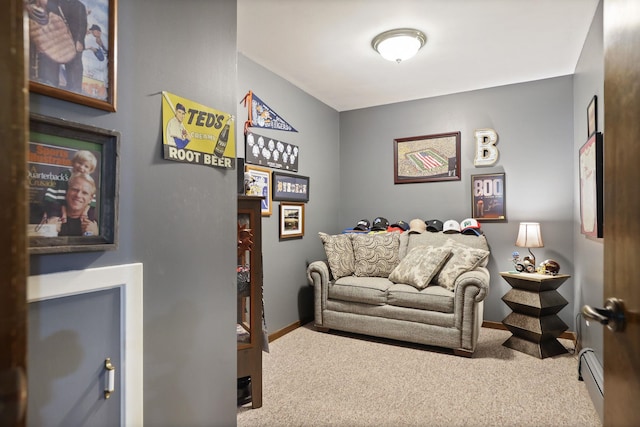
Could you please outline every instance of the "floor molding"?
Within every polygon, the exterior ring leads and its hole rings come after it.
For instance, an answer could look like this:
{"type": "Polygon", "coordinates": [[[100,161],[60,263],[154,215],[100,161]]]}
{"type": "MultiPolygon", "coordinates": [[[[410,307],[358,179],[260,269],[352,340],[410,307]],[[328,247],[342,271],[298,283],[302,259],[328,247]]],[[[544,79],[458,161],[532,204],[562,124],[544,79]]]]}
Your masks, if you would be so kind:
{"type": "MultiPolygon", "coordinates": [[[[508,330],[506,326],[500,322],[490,321],[483,321],[482,327],[493,329],[508,330]]],[[[572,341],[575,343],[577,338],[576,333],[571,331],[565,331],[558,337],[562,339],[567,339],[572,341]]]]}

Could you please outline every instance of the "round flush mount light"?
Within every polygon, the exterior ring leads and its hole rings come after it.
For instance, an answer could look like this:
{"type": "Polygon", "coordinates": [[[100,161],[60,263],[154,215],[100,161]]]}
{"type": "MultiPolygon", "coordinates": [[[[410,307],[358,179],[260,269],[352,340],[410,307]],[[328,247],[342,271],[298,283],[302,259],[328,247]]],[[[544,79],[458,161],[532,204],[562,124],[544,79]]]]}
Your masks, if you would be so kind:
{"type": "Polygon", "coordinates": [[[374,49],[385,59],[399,63],[412,57],[425,45],[427,39],[425,34],[419,30],[407,28],[403,28],[386,31],[374,37],[371,44],[374,49]]]}

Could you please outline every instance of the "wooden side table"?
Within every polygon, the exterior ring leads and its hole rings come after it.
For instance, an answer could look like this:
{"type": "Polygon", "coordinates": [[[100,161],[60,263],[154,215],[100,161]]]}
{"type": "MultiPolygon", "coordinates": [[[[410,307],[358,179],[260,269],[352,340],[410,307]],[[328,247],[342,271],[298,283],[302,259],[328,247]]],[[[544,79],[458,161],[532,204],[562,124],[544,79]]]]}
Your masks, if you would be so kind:
{"type": "Polygon", "coordinates": [[[502,322],[513,335],[502,344],[505,346],[542,359],[560,354],[567,353],[567,349],[556,339],[569,328],[556,314],[569,302],[556,291],[571,275],[549,275],[534,273],[500,272],[500,275],[513,287],[501,298],[513,311],[502,322]]]}

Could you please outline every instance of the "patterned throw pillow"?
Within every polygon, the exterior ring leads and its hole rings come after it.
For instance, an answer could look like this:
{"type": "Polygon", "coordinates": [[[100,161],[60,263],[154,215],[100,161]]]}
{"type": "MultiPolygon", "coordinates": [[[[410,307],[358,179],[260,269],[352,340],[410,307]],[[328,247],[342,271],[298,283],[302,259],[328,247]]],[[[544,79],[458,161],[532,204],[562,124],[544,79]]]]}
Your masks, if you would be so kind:
{"type": "Polygon", "coordinates": [[[333,278],[337,280],[342,277],[353,275],[355,267],[354,266],[354,254],[350,234],[330,235],[319,231],[320,238],[322,241],[333,278]]]}
{"type": "Polygon", "coordinates": [[[399,238],[400,234],[397,232],[390,233],[370,234],[359,234],[353,235],[352,240],[353,248],[355,259],[355,275],[359,277],[388,277],[392,270],[398,265],[399,261],[398,253],[399,251],[399,238]]]}
{"type": "Polygon", "coordinates": [[[451,254],[451,249],[447,247],[419,246],[412,249],[402,260],[389,276],[389,280],[395,283],[402,283],[411,285],[419,289],[423,289],[428,286],[432,279],[440,270],[443,265],[451,254]]]}
{"type": "Polygon", "coordinates": [[[455,281],[461,274],[470,270],[476,267],[485,260],[489,256],[490,252],[485,250],[473,248],[467,246],[456,242],[449,238],[443,247],[447,247],[451,249],[452,256],[446,262],[438,274],[434,277],[434,283],[455,292],[455,281]]]}

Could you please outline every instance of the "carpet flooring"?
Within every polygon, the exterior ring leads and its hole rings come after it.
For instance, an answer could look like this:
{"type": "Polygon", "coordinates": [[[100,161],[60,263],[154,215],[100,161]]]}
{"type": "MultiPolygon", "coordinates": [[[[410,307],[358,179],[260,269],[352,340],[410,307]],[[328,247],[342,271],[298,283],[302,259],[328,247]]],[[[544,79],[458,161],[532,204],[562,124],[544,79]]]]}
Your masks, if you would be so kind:
{"type": "MultiPolygon", "coordinates": [[[[270,343],[270,353],[263,353],[263,408],[251,409],[251,403],[238,407],[237,426],[343,426],[347,427],[370,426],[576,426],[585,427],[602,425],[583,383],[578,380],[578,362],[576,354],[567,354],[541,360],[502,346],[511,333],[501,330],[482,328],[476,352],[472,359],[455,356],[447,350],[333,331],[326,333],[316,331],[310,323],[270,343]]],[[[572,341],[560,340],[570,350],[573,346],[572,341]]]]}

